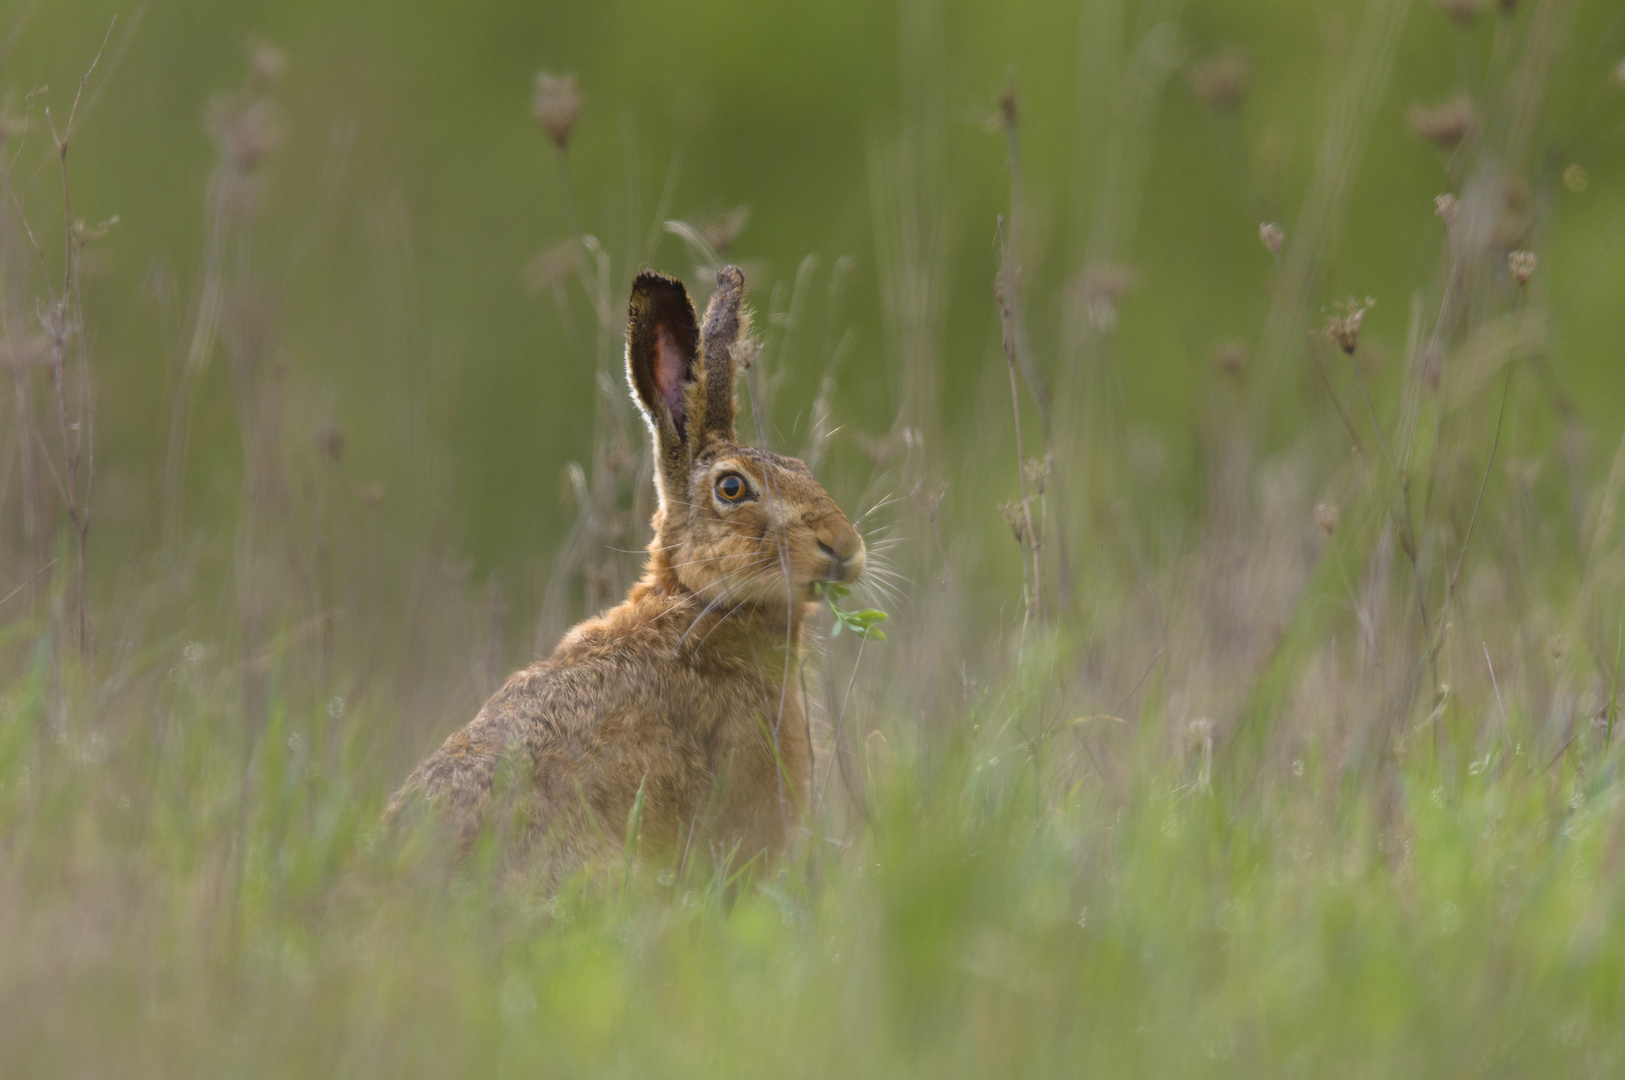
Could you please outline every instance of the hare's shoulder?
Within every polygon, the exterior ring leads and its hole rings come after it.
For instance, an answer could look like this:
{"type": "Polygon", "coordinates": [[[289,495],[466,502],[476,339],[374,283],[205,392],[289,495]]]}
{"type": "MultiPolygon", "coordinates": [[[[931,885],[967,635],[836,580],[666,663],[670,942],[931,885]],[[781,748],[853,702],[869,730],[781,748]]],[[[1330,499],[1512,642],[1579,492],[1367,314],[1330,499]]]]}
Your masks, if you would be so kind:
{"type": "Polygon", "coordinates": [[[590,735],[600,717],[617,712],[647,694],[649,681],[658,671],[661,661],[661,635],[651,634],[643,620],[625,620],[618,609],[574,627],[551,656],[512,674],[468,723],[455,732],[415,770],[393,802],[398,804],[413,793],[421,793],[431,801],[474,802],[488,789],[503,758],[511,753],[534,753],[545,744],[590,735]]]}

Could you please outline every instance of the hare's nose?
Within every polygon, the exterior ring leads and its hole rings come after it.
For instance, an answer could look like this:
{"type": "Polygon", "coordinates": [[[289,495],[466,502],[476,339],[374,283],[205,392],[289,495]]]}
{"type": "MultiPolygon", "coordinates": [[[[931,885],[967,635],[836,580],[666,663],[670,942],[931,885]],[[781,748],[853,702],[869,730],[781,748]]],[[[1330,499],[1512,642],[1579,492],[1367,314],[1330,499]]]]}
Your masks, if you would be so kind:
{"type": "Polygon", "coordinates": [[[865,565],[866,555],[863,542],[854,529],[832,538],[833,544],[821,539],[817,543],[820,551],[830,562],[827,580],[840,582],[852,582],[861,576],[865,565]]]}

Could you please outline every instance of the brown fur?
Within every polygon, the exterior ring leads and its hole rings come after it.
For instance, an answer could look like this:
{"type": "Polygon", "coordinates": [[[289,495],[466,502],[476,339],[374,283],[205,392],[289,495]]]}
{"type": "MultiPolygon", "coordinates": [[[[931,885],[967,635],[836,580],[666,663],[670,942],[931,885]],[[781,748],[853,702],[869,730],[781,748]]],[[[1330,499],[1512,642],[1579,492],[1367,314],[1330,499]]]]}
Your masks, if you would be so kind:
{"type": "Polygon", "coordinates": [[[623,603],[571,629],[550,657],[514,674],[471,721],[417,768],[388,806],[386,821],[415,801],[445,809],[464,851],[500,802],[522,858],[541,858],[558,871],[621,846],[640,787],[645,795],[640,828],[644,848],[669,852],[701,841],[742,860],[788,847],[811,788],[812,756],[800,678],[802,626],[813,608],[815,581],[856,581],[866,561],[863,540],[801,462],[739,445],[734,438],[734,349],[744,326],[742,273],[731,266],[722,270],[701,331],[682,283],[649,271],[637,277],[628,310],[628,379],[653,436],[659,499],[645,573],[623,603]],[[719,494],[719,480],[736,473],[749,492],[735,504],[719,494]],[[506,762],[519,781],[500,799],[498,777],[506,762]]]}

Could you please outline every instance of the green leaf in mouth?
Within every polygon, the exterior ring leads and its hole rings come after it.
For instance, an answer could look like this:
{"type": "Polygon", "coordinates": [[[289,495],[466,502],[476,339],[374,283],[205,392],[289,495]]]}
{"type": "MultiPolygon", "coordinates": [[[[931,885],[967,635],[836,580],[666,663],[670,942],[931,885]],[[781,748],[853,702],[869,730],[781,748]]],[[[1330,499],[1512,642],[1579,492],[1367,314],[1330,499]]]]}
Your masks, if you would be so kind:
{"type": "Polygon", "coordinates": [[[865,640],[885,641],[887,636],[876,625],[888,618],[888,613],[878,609],[870,608],[854,611],[846,610],[836,603],[836,598],[842,598],[850,594],[850,588],[835,582],[814,582],[815,592],[824,599],[835,619],[831,632],[832,637],[838,636],[843,628],[865,640]]]}

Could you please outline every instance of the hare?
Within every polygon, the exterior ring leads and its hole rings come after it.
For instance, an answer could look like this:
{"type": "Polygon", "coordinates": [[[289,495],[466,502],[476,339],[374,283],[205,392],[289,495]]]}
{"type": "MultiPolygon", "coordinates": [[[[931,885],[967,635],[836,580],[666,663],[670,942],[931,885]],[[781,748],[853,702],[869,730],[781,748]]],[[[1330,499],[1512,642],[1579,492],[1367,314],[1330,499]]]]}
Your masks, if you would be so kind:
{"type": "Polygon", "coordinates": [[[642,272],[631,287],[626,355],[629,384],[653,439],[658,500],[645,571],[624,602],[572,628],[549,657],[512,675],[469,722],[416,769],[385,810],[388,821],[416,801],[446,813],[464,852],[499,803],[523,857],[565,870],[622,845],[636,804],[644,848],[684,851],[697,838],[742,860],[787,849],[811,787],[812,755],[800,676],[803,631],[821,582],[853,584],[865,570],[865,542],[802,462],[738,444],[735,432],[735,346],[741,336],[744,275],[732,266],[721,269],[702,329],[683,283],[654,271],[642,272]],[[496,784],[502,764],[517,783],[496,784]]]}

